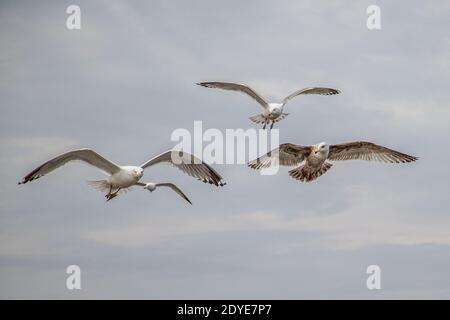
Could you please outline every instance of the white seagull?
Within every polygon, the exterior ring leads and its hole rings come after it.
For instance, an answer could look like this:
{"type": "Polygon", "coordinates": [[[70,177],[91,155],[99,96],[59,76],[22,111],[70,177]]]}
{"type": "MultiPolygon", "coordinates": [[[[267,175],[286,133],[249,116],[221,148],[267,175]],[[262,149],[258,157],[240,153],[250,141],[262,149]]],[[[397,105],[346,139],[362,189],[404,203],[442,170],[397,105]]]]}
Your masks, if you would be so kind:
{"type": "Polygon", "coordinates": [[[351,160],[358,159],[370,161],[378,161],[390,163],[403,163],[417,161],[417,157],[412,156],[369,142],[360,141],[333,145],[329,145],[324,142],[311,146],[304,146],[287,143],[281,145],[277,148],[266,154],[252,161],[248,165],[252,168],[258,170],[276,165],[289,166],[299,166],[289,171],[289,175],[295,179],[306,182],[313,181],[328,171],[333,165],[325,160],[337,161],[338,160],[351,160]]]}
{"type": "Polygon", "coordinates": [[[103,157],[91,149],[79,149],[64,153],[46,162],[32,171],[21,180],[18,184],[23,184],[37,179],[49,173],[70,161],[79,160],[94,166],[110,176],[105,180],[87,182],[95,188],[103,192],[108,192],[105,196],[108,201],[117,196],[121,190],[125,191],[134,186],[141,186],[152,192],[157,188],[162,187],[168,187],[177,193],[187,201],[192,204],[185,194],[174,184],[170,183],[154,183],[150,182],[146,183],[139,182],[143,175],[145,169],[159,163],[169,163],[191,176],[206,183],[214,184],[216,186],[223,186],[226,184],[222,177],[210,166],[191,154],[180,151],[170,150],[162,153],[145,162],[139,166],[120,166],[103,157]]]}
{"type": "Polygon", "coordinates": [[[196,84],[208,88],[216,88],[233,91],[239,91],[248,95],[259,103],[263,108],[263,113],[249,118],[252,122],[259,124],[263,124],[263,129],[265,129],[267,124],[271,123],[270,128],[272,130],[274,123],[278,122],[285,118],[289,114],[283,112],[284,107],[289,100],[299,95],[315,94],[322,95],[333,95],[341,93],[336,89],[320,87],[313,87],[301,89],[294,92],[282,100],[282,102],[268,102],[258,94],[258,93],[248,86],[244,84],[225,82],[201,82],[196,84]]]}

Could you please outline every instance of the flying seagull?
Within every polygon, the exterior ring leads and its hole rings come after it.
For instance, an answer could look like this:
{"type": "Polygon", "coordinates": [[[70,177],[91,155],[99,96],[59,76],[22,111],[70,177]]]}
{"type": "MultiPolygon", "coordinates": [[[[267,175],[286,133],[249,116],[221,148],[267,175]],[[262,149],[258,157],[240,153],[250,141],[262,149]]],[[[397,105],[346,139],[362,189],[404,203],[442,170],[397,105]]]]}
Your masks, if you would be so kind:
{"type": "Polygon", "coordinates": [[[304,146],[287,143],[281,145],[277,148],[266,154],[250,162],[249,167],[257,170],[275,165],[290,166],[297,166],[297,168],[290,170],[289,175],[293,178],[305,182],[313,181],[328,171],[333,165],[325,160],[335,161],[342,160],[353,160],[358,159],[370,161],[379,161],[389,163],[403,163],[416,161],[418,158],[369,142],[359,141],[334,145],[329,145],[324,142],[311,146],[304,146]]]}
{"type": "Polygon", "coordinates": [[[159,163],[168,163],[173,165],[185,173],[203,182],[212,184],[216,186],[223,186],[226,184],[222,177],[210,166],[194,156],[186,152],[171,150],[162,153],[145,162],[139,166],[120,166],[103,157],[91,149],[79,149],[64,153],[46,162],[32,171],[21,180],[18,184],[23,184],[37,179],[49,173],[70,161],[79,160],[94,166],[105,173],[110,176],[106,180],[94,181],[88,181],[89,184],[100,191],[108,193],[105,196],[108,201],[117,196],[121,190],[125,191],[134,186],[140,186],[152,192],[157,188],[162,187],[166,187],[170,188],[177,193],[187,201],[192,204],[188,198],[175,184],[169,183],[145,183],[139,182],[143,175],[145,169],[159,163]]]}
{"type": "Polygon", "coordinates": [[[271,123],[270,128],[272,130],[274,123],[278,122],[285,118],[289,114],[283,112],[283,108],[289,100],[299,95],[315,94],[322,95],[333,95],[341,93],[336,89],[320,87],[313,87],[301,89],[294,92],[282,100],[282,102],[268,102],[250,87],[244,84],[225,82],[201,82],[196,84],[208,88],[216,88],[233,91],[239,91],[248,95],[259,103],[263,108],[263,113],[249,118],[252,122],[259,124],[263,124],[263,129],[265,129],[267,124],[271,123]]]}

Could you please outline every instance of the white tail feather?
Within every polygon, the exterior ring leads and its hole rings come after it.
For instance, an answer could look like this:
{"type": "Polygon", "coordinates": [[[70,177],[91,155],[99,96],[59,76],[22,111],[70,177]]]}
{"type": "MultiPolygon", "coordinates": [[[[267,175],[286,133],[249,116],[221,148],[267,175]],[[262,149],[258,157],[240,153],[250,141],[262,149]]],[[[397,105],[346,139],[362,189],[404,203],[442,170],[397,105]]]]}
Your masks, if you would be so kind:
{"type": "Polygon", "coordinates": [[[282,113],[281,115],[274,120],[272,121],[276,123],[282,120],[290,114],[288,113],[282,113]]]}
{"type": "Polygon", "coordinates": [[[109,192],[110,190],[110,184],[105,180],[100,180],[96,181],[87,181],[88,185],[101,192],[109,192]]]}
{"type": "Polygon", "coordinates": [[[263,115],[259,114],[260,115],[253,116],[249,118],[251,121],[258,124],[262,124],[266,122],[266,118],[263,115]]]}

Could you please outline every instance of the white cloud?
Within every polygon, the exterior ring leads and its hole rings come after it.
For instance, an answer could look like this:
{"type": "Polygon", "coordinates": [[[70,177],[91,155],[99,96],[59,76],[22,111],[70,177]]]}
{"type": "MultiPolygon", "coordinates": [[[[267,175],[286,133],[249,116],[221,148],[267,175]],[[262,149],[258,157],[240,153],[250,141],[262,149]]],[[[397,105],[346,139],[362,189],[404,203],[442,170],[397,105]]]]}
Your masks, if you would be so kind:
{"type": "Polygon", "coordinates": [[[443,214],[430,212],[414,212],[414,207],[408,205],[408,200],[411,195],[405,195],[399,194],[392,198],[391,191],[383,191],[365,190],[364,186],[359,186],[350,191],[351,206],[335,214],[321,215],[313,211],[307,212],[298,205],[298,215],[294,217],[284,215],[277,212],[258,212],[244,213],[230,216],[227,212],[212,215],[168,217],[161,213],[153,213],[151,217],[142,219],[142,215],[138,214],[139,220],[115,227],[99,228],[84,235],[86,239],[93,240],[103,244],[121,247],[142,247],[158,245],[166,241],[181,240],[184,236],[214,233],[243,231],[251,232],[258,231],[305,232],[317,235],[306,244],[311,248],[319,248],[333,250],[354,250],[373,245],[421,245],[425,244],[444,245],[450,245],[450,237],[447,226],[450,222],[450,218],[443,214]]]}

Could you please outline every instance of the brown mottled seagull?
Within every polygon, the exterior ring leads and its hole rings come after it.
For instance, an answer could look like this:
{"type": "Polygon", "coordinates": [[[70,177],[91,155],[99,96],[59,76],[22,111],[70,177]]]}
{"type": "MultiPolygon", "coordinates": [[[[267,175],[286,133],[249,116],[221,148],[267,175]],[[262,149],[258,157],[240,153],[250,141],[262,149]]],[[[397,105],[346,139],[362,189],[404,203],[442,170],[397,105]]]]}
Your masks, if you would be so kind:
{"type": "Polygon", "coordinates": [[[226,90],[243,92],[258,102],[263,108],[263,113],[249,118],[252,122],[259,124],[263,124],[263,129],[265,129],[267,124],[271,123],[270,128],[272,130],[274,123],[278,122],[285,118],[289,114],[283,112],[284,107],[289,100],[299,95],[315,94],[322,95],[335,95],[340,93],[340,91],[336,89],[320,87],[311,87],[298,90],[289,95],[280,102],[275,103],[273,102],[268,102],[263,98],[254,90],[250,87],[244,84],[225,82],[201,82],[196,84],[208,88],[217,88],[226,90]]]}
{"type": "Polygon", "coordinates": [[[222,186],[226,184],[222,177],[210,166],[194,156],[186,152],[171,150],[162,153],[145,162],[139,166],[120,166],[103,157],[91,149],[79,149],[64,153],[46,162],[32,171],[21,180],[18,184],[23,184],[37,179],[49,173],[63,165],[71,161],[80,160],[95,167],[110,176],[107,179],[98,181],[88,181],[89,184],[100,191],[108,193],[105,196],[108,201],[117,196],[121,190],[125,191],[134,186],[142,186],[143,188],[152,192],[157,188],[162,187],[168,187],[177,193],[188,202],[192,204],[186,195],[173,183],[155,183],[151,182],[145,183],[139,182],[143,175],[145,169],[159,163],[168,163],[173,165],[188,175],[204,182],[212,184],[216,186],[222,186]]]}
{"type": "Polygon", "coordinates": [[[289,175],[293,178],[305,182],[309,182],[314,180],[328,171],[333,165],[326,160],[336,161],[341,160],[353,160],[358,159],[370,161],[379,161],[389,163],[403,163],[416,161],[418,158],[369,142],[359,141],[333,145],[329,145],[324,142],[311,146],[305,146],[292,144],[288,143],[282,144],[277,148],[262,156],[252,161],[248,164],[251,168],[259,170],[260,169],[278,165],[287,166],[297,166],[297,168],[290,170],[289,175]]]}

